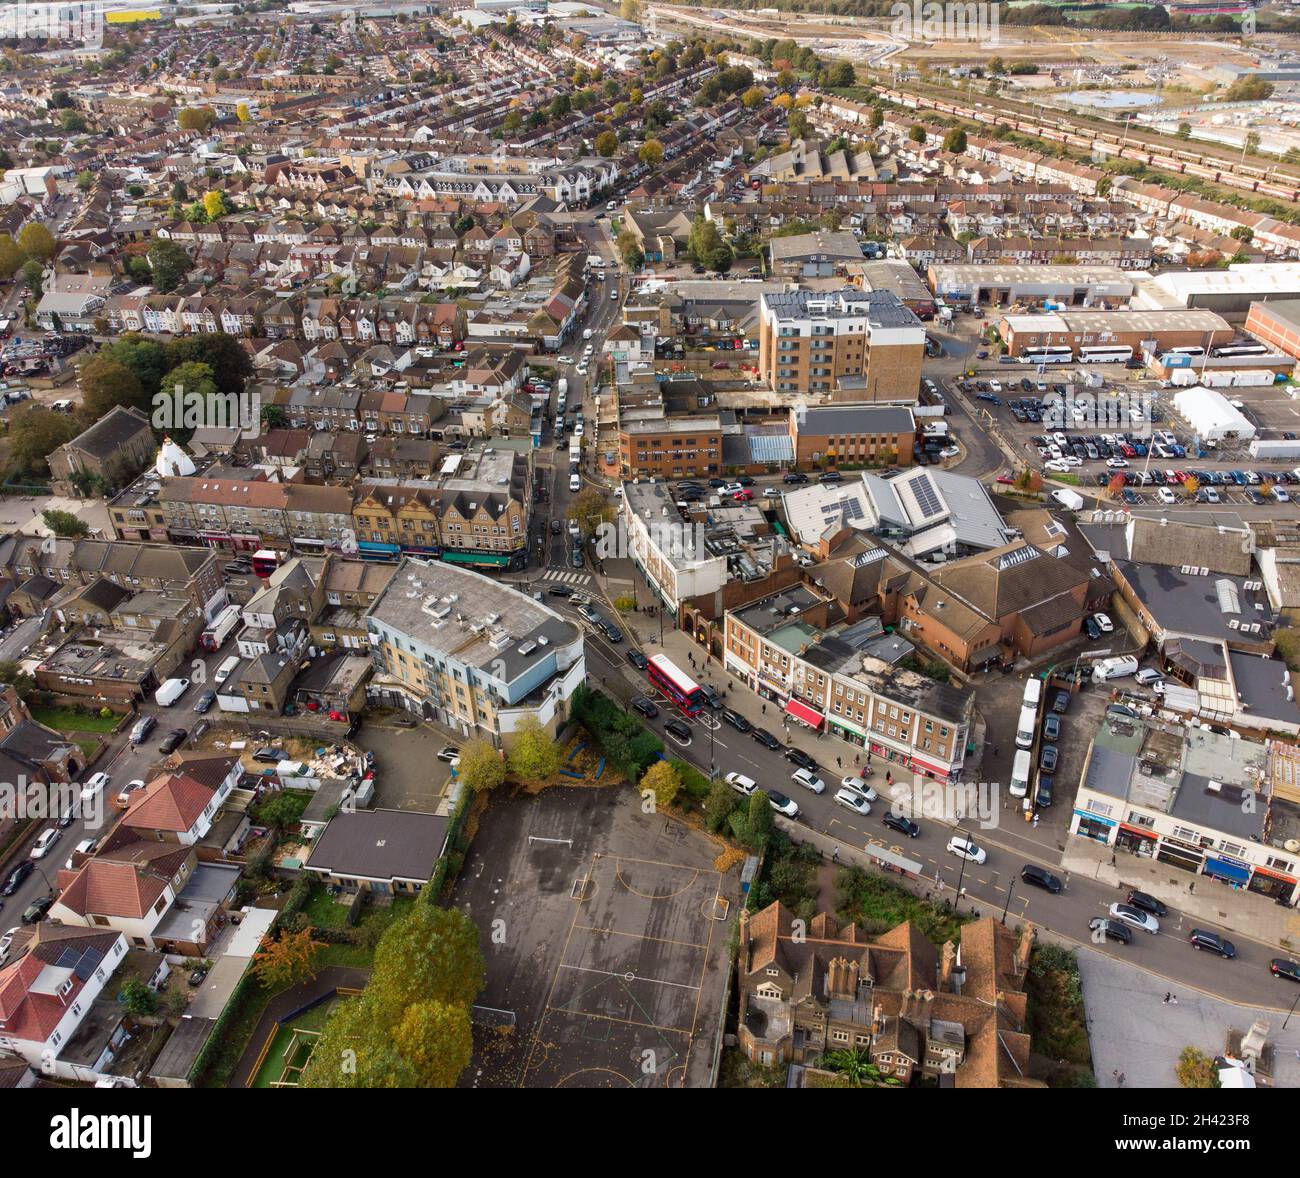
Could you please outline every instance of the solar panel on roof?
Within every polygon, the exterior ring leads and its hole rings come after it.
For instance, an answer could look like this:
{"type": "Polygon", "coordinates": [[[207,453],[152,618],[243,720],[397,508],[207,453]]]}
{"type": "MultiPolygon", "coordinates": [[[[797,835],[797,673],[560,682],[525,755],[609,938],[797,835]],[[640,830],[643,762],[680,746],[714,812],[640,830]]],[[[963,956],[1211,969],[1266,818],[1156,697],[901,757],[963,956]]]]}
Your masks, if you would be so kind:
{"type": "Polygon", "coordinates": [[[74,975],[83,981],[88,980],[103,958],[103,954],[95,948],[88,948],[80,956],[74,968],[74,975]]]}
{"type": "Polygon", "coordinates": [[[909,486],[920,510],[925,518],[929,518],[943,513],[944,507],[927,473],[910,481],[909,486]]]}
{"type": "Polygon", "coordinates": [[[80,959],[80,955],[77,950],[69,948],[65,948],[60,954],[55,964],[56,968],[74,968],[80,959]]]}

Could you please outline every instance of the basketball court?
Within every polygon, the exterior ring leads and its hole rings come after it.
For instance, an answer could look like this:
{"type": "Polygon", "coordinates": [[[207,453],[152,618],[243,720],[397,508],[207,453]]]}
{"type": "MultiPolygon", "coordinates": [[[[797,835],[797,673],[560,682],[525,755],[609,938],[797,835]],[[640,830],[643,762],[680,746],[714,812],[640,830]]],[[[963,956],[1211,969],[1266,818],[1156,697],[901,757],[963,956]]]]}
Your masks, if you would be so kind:
{"type": "Polygon", "coordinates": [[[556,1087],[682,1087],[696,1047],[711,1051],[713,1026],[700,1036],[701,996],[709,975],[709,962],[725,939],[731,903],[721,895],[722,879],[716,871],[655,860],[596,854],[571,887],[574,913],[524,1072],[524,1085],[556,1087]]]}

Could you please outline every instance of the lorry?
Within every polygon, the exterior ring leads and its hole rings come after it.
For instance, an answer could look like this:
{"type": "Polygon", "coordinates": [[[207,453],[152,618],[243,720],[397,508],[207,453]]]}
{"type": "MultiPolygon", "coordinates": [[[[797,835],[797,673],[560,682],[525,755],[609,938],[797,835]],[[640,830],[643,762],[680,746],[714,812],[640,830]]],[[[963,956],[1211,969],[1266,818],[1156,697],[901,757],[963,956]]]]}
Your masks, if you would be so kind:
{"type": "Polygon", "coordinates": [[[568,386],[567,378],[561,377],[558,382],[557,391],[558,397],[562,399],[567,398],[568,386]]]}
{"type": "Polygon", "coordinates": [[[1076,512],[1082,510],[1084,506],[1084,499],[1075,492],[1067,489],[1059,488],[1051,491],[1051,498],[1063,507],[1076,512]]]}
{"type": "Polygon", "coordinates": [[[1116,678],[1132,675],[1138,671],[1139,667],[1138,659],[1132,655],[1124,655],[1104,659],[1093,664],[1092,673],[1094,681],[1103,682],[1116,678]]]}
{"type": "Polygon", "coordinates": [[[587,257],[587,264],[590,268],[599,270],[604,268],[605,264],[604,258],[598,254],[589,254],[587,257]]]}
{"type": "Polygon", "coordinates": [[[205,651],[212,652],[219,650],[229,637],[240,620],[241,614],[238,606],[232,604],[221,611],[201,635],[200,644],[205,651]]]}

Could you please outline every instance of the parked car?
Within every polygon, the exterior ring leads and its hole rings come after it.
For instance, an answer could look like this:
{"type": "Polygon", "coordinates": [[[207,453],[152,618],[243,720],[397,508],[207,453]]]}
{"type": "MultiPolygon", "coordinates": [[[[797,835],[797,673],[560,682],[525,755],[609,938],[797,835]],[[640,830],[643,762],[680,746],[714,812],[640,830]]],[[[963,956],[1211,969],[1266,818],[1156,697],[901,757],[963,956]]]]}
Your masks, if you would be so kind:
{"type": "Polygon", "coordinates": [[[627,658],[628,662],[640,670],[645,670],[648,666],[648,659],[639,651],[631,648],[627,653],[627,658]]]}
{"type": "Polygon", "coordinates": [[[188,738],[189,734],[185,728],[176,728],[169,731],[159,743],[159,751],[164,754],[171,754],[188,738]]]}
{"type": "Polygon", "coordinates": [[[1096,641],[1101,638],[1101,631],[1092,617],[1085,617],[1083,621],[1085,632],[1089,640],[1096,641]]]}
{"type": "Polygon", "coordinates": [[[1065,714],[1068,710],[1070,702],[1070,692],[1065,690],[1061,690],[1056,692],[1053,698],[1052,707],[1053,712],[1059,715],[1065,714]]]}
{"type": "Polygon", "coordinates": [[[1156,898],[1144,892],[1137,890],[1128,890],[1126,901],[1129,905],[1158,917],[1165,917],[1168,912],[1166,905],[1156,898]]]}
{"type": "Polygon", "coordinates": [[[1039,761],[1039,767],[1042,772],[1053,773],[1056,769],[1059,759],[1059,751],[1056,745],[1048,744],[1041,747],[1039,761]]]}
{"type": "Polygon", "coordinates": [[[755,727],[751,729],[750,735],[757,741],[769,749],[775,751],[781,748],[780,742],[769,732],[762,728],[755,727]]]}
{"type": "Polygon", "coordinates": [[[799,768],[792,775],[792,780],[808,789],[812,792],[819,795],[825,791],[825,784],[823,780],[810,770],[806,768],[799,768]]]}
{"type": "Polygon", "coordinates": [[[848,809],[864,817],[870,814],[870,804],[864,796],[851,788],[841,788],[834,796],[833,800],[836,804],[848,809]]]}
{"type": "Polygon", "coordinates": [[[573,591],[569,586],[563,585],[554,585],[547,588],[547,594],[554,597],[565,598],[572,597],[573,591]]]}
{"type": "Polygon", "coordinates": [[[631,701],[632,708],[647,718],[655,718],[659,713],[659,709],[652,701],[647,698],[638,696],[631,701]]]}
{"type": "Polygon", "coordinates": [[[1061,723],[1059,717],[1053,713],[1049,713],[1044,719],[1042,727],[1042,733],[1044,740],[1050,741],[1054,742],[1059,739],[1061,731],[1061,723]]]}
{"type": "Polygon", "coordinates": [[[1035,794],[1035,805],[1040,808],[1049,808],[1053,803],[1054,779],[1052,775],[1039,773],[1035,794]]]}
{"type": "Polygon", "coordinates": [[[789,818],[797,818],[800,812],[800,808],[792,799],[777,791],[769,790],[767,792],[770,804],[773,810],[789,818]]]}
{"type": "Polygon", "coordinates": [[[1160,926],[1157,918],[1151,914],[1129,904],[1116,902],[1109,906],[1109,916],[1134,928],[1148,932],[1154,935],[1159,933],[1160,926]]]}
{"type": "Polygon", "coordinates": [[[0,896],[10,896],[14,894],[25,880],[35,869],[34,863],[29,860],[23,860],[16,865],[10,873],[0,891],[0,896]]]}
{"type": "Polygon", "coordinates": [[[131,744],[138,746],[144,742],[155,727],[157,722],[155,717],[151,715],[145,715],[140,718],[132,728],[129,739],[131,744]]]}
{"type": "Polygon", "coordinates": [[[852,776],[846,776],[841,779],[841,788],[851,789],[861,795],[869,801],[873,802],[877,800],[878,794],[867,782],[860,777],[852,776]]]}
{"type": "Polygon", "coordinates": [[[1289,959],[1275,958],[1270,963],[1270,971],[1273,976],[1285,978],[1292,981],[1300,982],[1300,963],[1289,959]]]}
{"type": "Polygon", "coordinates": [[[751,795],[757,787],[757,783],[751,778],[737,772],[728,772],[723,780],[734,790],[746,796],[751,795]]]}
{"type": "Polygon", "coordinates": [[[4,964],[8,959],[12,944],[16,935],[20,930],[19,926],[12,927],[0,937],[0,965],[4,964]]]}
{"type": "Polygon", "coordinates": [[[946,849],[949,853],[968,862],[979,865],[985,863],[987,859],[987,852],[972,841],[955,835],[949,839],[946,849]]]}
{"type": "Polygon", "coordinates": [[[58,841],[62,833],[56,825],[45,830],[37,839],[30,852],[29,857],[34,860],[44,858],[58,841]]]}
{"type": "Polygon", "coordinates": [[[1199,929],[1194,929],[1190,931],[1189,940],[1193,947],[1198,950],[1204,950],[1213,952],[1226,959],[1230,959],[1236,956],[1235,945],[1220,935],[1211,931],[1199,929]]]}
{"type": "Polygon", "coordinates": [[[890,810],[886,810],[882,818],[884,825],[910,838],[917,838],[921,832],[919,825],[906,816],[896,814],[890,810]]]}
{"type": "Polygon", "coordinates": [[[785,749],[784,756],[788,761],[804,769],[815,771],[818,767],[816,761],[806,753],[795,747],[785,749]]]}
{"type": "Polygon", "coordinates": [[[202,984],[209,971],[209,967],[205,964],[201,964],[188,974],[187,983],[188,987],[197,987],[202,984]]]}
{"type": "Polygon", "coordinates": [[[204,691],[199,697],[193,708],[193,712],[197,714],[206,714],[214,705],[216,701],[216,692],[210,689],[204,691]]]}
{"type": "MultiPolygon", "coordinates": [[[[253,760],[258,763],[271,764],[277,764],[282,761],[291,759],[289,752],[278,746],[264,746],[256,750],[253,754],[253,760]]],[[[449,760],[452,758],[444,755],[446,749],[438,754],[440,759],[449,760]]],[[[459,755],[459,749],[454,749],[453,756],[459,755]]]]}
{"type": "Polygon", "coordinates": [[[1043,889],[1053,894],[1059,894],[1063,889],[1063,882],[1056,876],[1038,865],[1028,864],[1022,867],[1021,878],[1023,882],[1043,889]]]}
{"type": "Polygon", "coordinates": [[[751,731],[752,726],[748,720],[738,713],[729,709],[723,709],[720,714],[720,718],[739,732],[743,734],[751,731]]]}
{"type": "Polygon", "coordinates": [[[46,895],[32,902],[24,911],[21,918],[23,924],[34,924],[42,920],[55,902],[55,897],[51,895],[46,895]]]}
{"type": "Polygon", "coordinates": [[[83,803],[92,801],[102,791],[109,781],[108,775],[101,771],[93,774],[83,785],[80,796],[83,803]]]}
{"type": "Polygon", "coordinates": [[[1128,927],[1116,921],[1103,917],[1094,917],[1089,922],[1089,929],[1095,932],[1100,930],[1105,938],[1124,944],[1130,944],[1132,940],[1132,932],[1128,927]]]}
{"type": "Polygon", "coordinates": [[[675,717],[665,722],[664,729],[683,744],[689,744],[691,739],[691,728],[683,721],[675,717]]]}

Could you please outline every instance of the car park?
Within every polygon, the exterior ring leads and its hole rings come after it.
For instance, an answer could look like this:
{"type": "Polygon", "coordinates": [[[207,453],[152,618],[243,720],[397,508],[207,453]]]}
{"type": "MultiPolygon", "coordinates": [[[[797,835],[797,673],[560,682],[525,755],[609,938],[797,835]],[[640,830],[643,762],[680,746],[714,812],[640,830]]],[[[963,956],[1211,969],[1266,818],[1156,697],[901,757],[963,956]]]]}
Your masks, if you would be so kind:
{"type": "Polygon", "coordinates": [[[1193,948],[1199,951],[1207,951],[1212,952],[1226,959],[1230,959],[1236,957],[1236,949],[1233,943],[1220,935],[1209,930],[1197,929],[1192,929],[1189,935],[1189,941],[1193,948]]]}
{"type": "Polygon", "coordinates": [[[1109,916],[1113,919],[1120,921],[1136,929],[1148,932],[1154,935],[1159,933],[1160,927],[1158,919],[1153,915],[1132,905],[1117,902],[1110,905],[1109,910],[1109,916]]]}
{"type": "Polygon", "coordinates": [[[948,841],[946,849],[951,854],[966,861],[977,865],[984,864],[987,859],[987,852],[972,841],[954,834],[948,841]]]}

